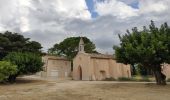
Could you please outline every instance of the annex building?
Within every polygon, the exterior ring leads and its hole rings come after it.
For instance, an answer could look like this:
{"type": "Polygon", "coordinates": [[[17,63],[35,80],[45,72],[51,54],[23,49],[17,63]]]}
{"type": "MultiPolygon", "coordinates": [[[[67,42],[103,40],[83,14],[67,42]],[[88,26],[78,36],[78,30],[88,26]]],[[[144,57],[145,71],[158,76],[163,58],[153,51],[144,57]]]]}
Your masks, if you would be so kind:
{"type": "Polygon", "coordinates": [[[44,62],[43,71],[41,72],[41,76],[44,77],[54,79],[63,79],[67,78],[71,76],[71,61],[63,57],[51,56],[52,55],[47,55],[42,57],[42,61],[44,62]]]}

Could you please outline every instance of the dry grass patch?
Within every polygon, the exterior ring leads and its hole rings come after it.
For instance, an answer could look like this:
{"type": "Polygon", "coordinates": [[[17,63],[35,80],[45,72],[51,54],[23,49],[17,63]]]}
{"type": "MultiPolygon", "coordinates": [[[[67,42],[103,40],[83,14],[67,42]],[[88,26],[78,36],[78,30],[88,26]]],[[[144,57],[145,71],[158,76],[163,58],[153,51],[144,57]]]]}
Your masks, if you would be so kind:
{"type": "Polygon", "coordinates": [[[170,85],[164,86],[158,86],[154,84],[134,83],[119,83],[115,82],[99,81],[54,81],[31,80],[19,80],[18,83],[10,85],[0,85],[0,100],[169,100],[170,96],[170,85]]]}

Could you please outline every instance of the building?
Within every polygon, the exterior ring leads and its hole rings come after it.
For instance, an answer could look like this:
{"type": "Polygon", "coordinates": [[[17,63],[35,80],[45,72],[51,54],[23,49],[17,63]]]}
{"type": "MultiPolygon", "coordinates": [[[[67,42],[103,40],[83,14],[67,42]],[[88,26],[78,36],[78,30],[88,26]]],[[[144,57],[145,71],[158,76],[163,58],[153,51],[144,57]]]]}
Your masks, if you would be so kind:
{"type": "Polygon", "coordinates": [[[55,79],[62,79],[70,77],[71,71],[71,61],[70,61],[67,59],[63,57],[60,57],[47,55],[42,57],[42,61],[44,62],[43,71],[41,72],[41,76],[43,77],[55,79]]]}
{"type": "Polygon", "coordinates": [[[166,79],[170,79],[170,64],[163,64],[162,68],[162,72],[166,77],[166,79]]]}
{"type": "Polygon", "coordinates": [[[102,80],[106,78],[114,78],[116,79],[120,77],[131,77],[131,70],[129,65],[125,65],[120,63],[117,63],[116,60],[114,60],[112,55],[97,54],[93,54],[85,53],[84,48],[84,43],[82,38],[81,37],[79,44],[79,51],[75,58],[73,60],[73,79],[76,80],[102,80]]]}

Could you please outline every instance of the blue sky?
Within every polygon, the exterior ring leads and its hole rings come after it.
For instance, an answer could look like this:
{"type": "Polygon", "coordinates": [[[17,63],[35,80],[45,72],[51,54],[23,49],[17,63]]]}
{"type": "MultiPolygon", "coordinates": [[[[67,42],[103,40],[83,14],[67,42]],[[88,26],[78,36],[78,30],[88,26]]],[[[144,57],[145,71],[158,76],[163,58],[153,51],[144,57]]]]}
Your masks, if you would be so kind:
{"type": "Polygon", "coordinates": [[[139,9],[138,4],[139,6],[139,2],[138,1],[135,1],[129,5],[134,8],[139,9]]]}
{"type": "Polygon", "coordinates": [[[99,15],[97,14],[99,13],[95,12],[94,7],[94,1],[92,0],[86,0],[86,2],[88,9],[91,14],[92,19],[93,18],[95,18],[99,15]]]}

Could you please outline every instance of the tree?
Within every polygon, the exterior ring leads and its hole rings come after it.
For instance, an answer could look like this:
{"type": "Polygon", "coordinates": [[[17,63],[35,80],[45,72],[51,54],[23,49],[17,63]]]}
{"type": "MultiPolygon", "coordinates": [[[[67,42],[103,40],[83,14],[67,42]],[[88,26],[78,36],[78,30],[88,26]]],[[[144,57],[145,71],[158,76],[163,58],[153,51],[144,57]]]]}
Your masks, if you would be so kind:
{"type": "Polygon", "coordinates": [[[17,72],[17,66],[13,64],[10,62],[4,61],[0,61],[0,82],[4,82],[7,81],[8,77],[11,75],[15,75],[17,72]]]}
{"type": "Polygon", "coordinates": [[[145,67],[152,70],[155,76],[157,84],[159,85],[163,85],[166,84],[166,79],[165,81],[166,76],[160,71],[162,71],[161,67],[163,63],[170,63],[170,29],[167,24],[167,23],[162,24],[160,28],[157,28],[154,23],[155,22],[151,21],[151,25],[149,25],[149,29],[145,29],[147,28],[145,26],[142,31],[138,31],[138,29],[137,28],[133,28],[131,34],[128,30],[127,33],[125,35],[121,36],[119,34],[120,42],[121,40],[120,46],[114,46],[116,58],[117,62],[121,62],[121,63],[134,65],[135,64],[139,64],[143,67],[145,67]]]}
{"type": "Polygon", "coordinates": [[[30,41],[26,43],[23,49],[23,51],[29,52],[36,53],[40,54],[42,52],[40,51],[42,47],[40,43],[35,41],[30,41]]]}
{"type": "MultiPolygon", "coordinates": [[[[65,56],[70,59],[73,59],[76,55],[78,51],[78,47],[80,39],[80,37],[70,37],[63,40],[63,41],[58,44],[56,44],[51,48],[48,50],[48,53],[56,55],[65,56]]],[[[97,53],[95,50],[95,44],[92,43],[87,37],[83,37],[83,40],[85,44],[85,51],[88,53],[97,53]]]]}
{"type": "Polygon", "coordinates": [[[5,61],[9,61],[16,65],[17,65],[18,72],[14,75],[10,75],[8,80],[11,82],[15,81],[16,77],[19,75],[24,75],[33,74],[37,72],[42,70],[43,63],[42,62],[41,56],[37,54],[25,52],[26,53],[16,52],[13,52],[9,53],[6,57],[5,56],[3,60],[5,61]]]}
{"type": "Polygon", "coordinates": [[[0,59],[1,59],[5,56],[10,52],[30,52],[37,53],[41,53],[41,44],[35,41],[28,41],[31,39],[27,38],[24,38],[24,36],[17,33],[14,33],[6,31],[7,32],[1,33],[0,34],[0,59]]]}

